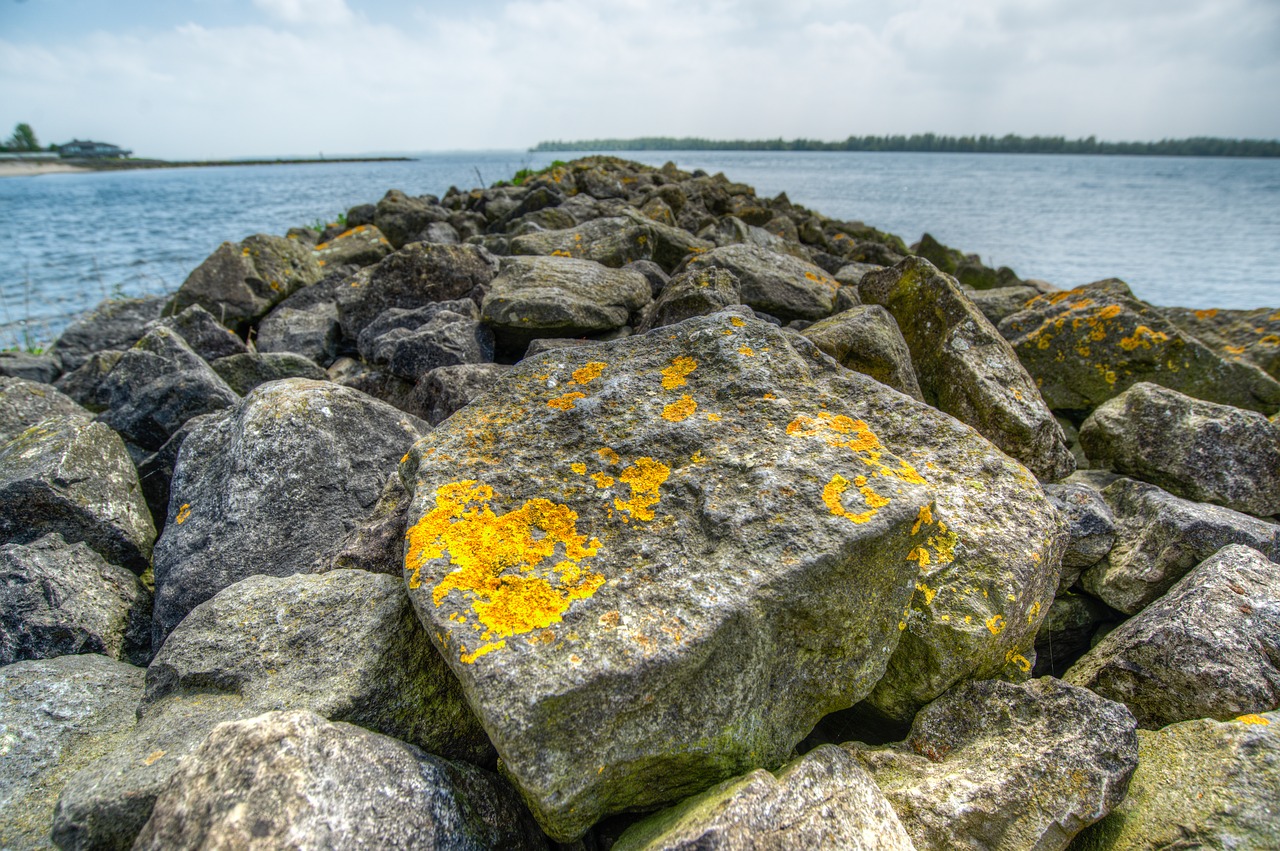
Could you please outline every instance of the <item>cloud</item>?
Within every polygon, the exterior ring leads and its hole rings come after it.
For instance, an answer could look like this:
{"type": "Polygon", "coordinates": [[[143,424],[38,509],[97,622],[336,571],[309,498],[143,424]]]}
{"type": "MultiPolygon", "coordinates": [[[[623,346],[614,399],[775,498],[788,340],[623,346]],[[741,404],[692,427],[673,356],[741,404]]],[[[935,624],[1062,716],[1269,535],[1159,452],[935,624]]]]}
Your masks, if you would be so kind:
{"type": "Polygon", "coordinates": [[[253,5],[277,20],[291,24],[309,24],[330,25],[348,23],[354,16],[344,0],[253,0],[253,5]]]}

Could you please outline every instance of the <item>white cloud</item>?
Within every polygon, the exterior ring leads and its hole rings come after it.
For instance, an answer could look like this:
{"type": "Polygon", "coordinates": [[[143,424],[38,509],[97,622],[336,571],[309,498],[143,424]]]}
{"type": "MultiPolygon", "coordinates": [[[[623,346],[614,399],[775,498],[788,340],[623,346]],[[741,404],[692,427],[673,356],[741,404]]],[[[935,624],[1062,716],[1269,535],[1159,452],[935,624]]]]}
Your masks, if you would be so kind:
{"type": "Polygon", "coordinates": [[[329,25],[346,23],[352,19],[353,15],[344,0],[253,0],[253,5],[264,11],[277,20],[292,24],[312,24],[329,25]]]}

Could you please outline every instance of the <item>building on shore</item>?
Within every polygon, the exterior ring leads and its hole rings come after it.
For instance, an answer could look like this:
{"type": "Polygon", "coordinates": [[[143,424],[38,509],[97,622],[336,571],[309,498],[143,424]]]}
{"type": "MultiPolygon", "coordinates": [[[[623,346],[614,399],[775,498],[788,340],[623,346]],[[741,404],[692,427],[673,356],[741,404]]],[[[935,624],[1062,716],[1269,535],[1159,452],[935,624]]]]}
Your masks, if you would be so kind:
{"type": "Polygon", "coordinates": [[[56,146],[55,149],[62,158],[126,158],[133,152],[108,143],[90,141],[72,140],[71,142],[56,146]]]}

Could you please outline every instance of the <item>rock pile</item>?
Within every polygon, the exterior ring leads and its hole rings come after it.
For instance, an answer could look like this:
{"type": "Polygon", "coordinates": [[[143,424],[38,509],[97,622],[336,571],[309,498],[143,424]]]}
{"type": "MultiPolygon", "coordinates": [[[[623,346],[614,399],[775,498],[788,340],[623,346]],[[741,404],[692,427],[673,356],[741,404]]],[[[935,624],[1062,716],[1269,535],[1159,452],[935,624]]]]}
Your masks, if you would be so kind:
{"type": "Polygon", "coordinates": [[[1188,840],[1212,847],[1280,847],[1280,426],[1274,315],[1153,308],[1114,280],[1063,292],[924,238],[914,246],[858,222],[839,222],[719,176],[589,157],[504,185],[416,198],[397,191],[348,212],[347,227],[224,243],[168,300],[109,301],[71,327],[48,356],[0,360],[0,742],[0,847],[13,848],[301,847],[666,849],[687,848],[1037,849],[1162,847],[1188,840]]]}

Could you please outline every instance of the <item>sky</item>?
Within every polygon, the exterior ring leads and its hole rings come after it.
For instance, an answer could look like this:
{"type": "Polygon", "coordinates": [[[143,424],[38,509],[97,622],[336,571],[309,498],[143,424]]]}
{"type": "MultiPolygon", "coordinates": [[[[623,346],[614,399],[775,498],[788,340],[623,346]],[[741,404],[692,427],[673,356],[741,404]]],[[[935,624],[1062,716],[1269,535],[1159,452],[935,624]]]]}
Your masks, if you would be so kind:
{"type": "Polygon", "coordinates": [[[542,140],[659,135],[725,139],[796,138],[839,140],[851,135],[904,133],[1061,135],[1119,141],[1200,136],[1280,139],[1280,0],[440,0],[182,0],[0,0],[0,136],[19,122],[30,123],[43,143],[93,138],[131,148],[137,156],[182,159],[526,148],[542,140]]]}

